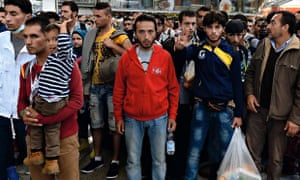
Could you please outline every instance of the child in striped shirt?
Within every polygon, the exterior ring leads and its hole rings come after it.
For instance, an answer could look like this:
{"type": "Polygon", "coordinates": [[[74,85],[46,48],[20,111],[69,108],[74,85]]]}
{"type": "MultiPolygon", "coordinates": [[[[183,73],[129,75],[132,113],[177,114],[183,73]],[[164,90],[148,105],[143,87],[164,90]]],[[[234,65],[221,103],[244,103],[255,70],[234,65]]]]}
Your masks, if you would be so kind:
{"type": "MultiPolygon", "coordinates": [[[[32,80],[30,77],[31,83],[31,87],[30,102],[35,110],[43,116],[50,116],[59,112],[68,102],[69,88],[69,84],[73,67],[73,64],[77,57],[72,52],[72,42],[70,36],[67,31],[67,23],[70,21],[67,21],[62,24],[60,28],[53,24],[47,26],[44,33],[46,37],[49,54],[46,61],[42,67],[40,73],[32,80]],[[57,45],[57,51],[55,50],[57,45]]],[[[35,126],[31,126],[30,131],[30,142],[31,154],[25,158],[24,163],[26,165],[39,165],[44,163],[44,156],[43,152],[45,151],[46,161],[42,172],[46,174],[55,174],[59,173],[58,158],[60,154],[60,132],[61,122],[48,125],[44,125],[41,127],[35,126]]],[[[27,65],[32,67],[35,62],[32,62],[27,65]]]]}

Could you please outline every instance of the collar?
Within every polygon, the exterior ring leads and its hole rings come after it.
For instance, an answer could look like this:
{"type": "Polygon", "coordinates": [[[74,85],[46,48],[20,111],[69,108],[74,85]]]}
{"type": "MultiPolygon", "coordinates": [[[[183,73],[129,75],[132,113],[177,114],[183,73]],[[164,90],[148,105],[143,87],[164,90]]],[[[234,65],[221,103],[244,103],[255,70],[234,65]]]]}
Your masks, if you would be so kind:
{"type": "Polygon", "coordinates": [[[271,40],[271,44],[276,53],[280,52],[281,51],[287,47],[292,41],[292,37],[294,36],[291,36],[290,39],[289,39],[285,42],[277,49],[276,50],[275,41],[273,40],[271,40]]]}

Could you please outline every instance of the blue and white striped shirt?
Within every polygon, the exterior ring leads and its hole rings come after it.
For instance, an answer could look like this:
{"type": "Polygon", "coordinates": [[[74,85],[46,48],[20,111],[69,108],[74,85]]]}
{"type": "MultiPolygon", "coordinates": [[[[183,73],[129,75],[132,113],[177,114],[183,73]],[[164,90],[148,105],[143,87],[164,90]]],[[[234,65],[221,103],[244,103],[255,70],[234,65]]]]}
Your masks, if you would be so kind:
{"type": "Polygon", "coordinates": [[[71,77],[72,70],[74,66],[74,62],[76,59],[76,55],[72,51],[72,42],[69,34],[62,33],[58,35],[58,44],[57,53],[49,55],[47,60],[43,67],[39,77],[38,95],[48,102],[56,102],[69,95],[69,84],[71,77]]]}

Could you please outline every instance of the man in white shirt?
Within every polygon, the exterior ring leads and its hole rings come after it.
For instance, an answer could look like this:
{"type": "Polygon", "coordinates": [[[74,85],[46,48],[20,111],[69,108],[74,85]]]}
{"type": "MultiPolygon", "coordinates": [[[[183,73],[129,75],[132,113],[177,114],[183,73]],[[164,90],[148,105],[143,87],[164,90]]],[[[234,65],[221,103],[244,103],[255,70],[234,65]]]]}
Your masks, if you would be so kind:
{"type": "Polygon", "coordinates": [[[0,143],[3,145],[0,149],[0,179],[11,179],[12,174],[15,178],[17,175],[14,168],[13,139],[17,139],[18,149],[22,152],[24,157],[26,156],[25,127],[22,121],[18,119],[17,109],[17,105],[19,86],[20,69],[22,64],[33,59],[35,57],[28,54],[26,49],[24,46],[24,42],[22,32],[24,28],[24,22],[31,17],[32,11],[32,6],[29,0],[10,0],[4,2],[5,8],[5,18],[8,30],[10,30],[0,33],[0,85],[0,143]]]}

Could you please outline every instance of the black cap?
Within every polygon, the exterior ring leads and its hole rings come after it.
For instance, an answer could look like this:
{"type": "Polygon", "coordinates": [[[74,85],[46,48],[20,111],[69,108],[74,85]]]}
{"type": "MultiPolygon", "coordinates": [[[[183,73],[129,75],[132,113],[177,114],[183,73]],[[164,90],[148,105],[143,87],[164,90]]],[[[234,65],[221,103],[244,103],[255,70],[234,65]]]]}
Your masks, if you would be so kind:
{"type": "Polygon", "coordinates": [[[242,21],[238,19],[233,19],[235,20],[231,20],[226,23],[225,28],[225,32],[228,33],[236,34],[237,33],[242,33],[244,29],[244,25],[242,21]]]}

